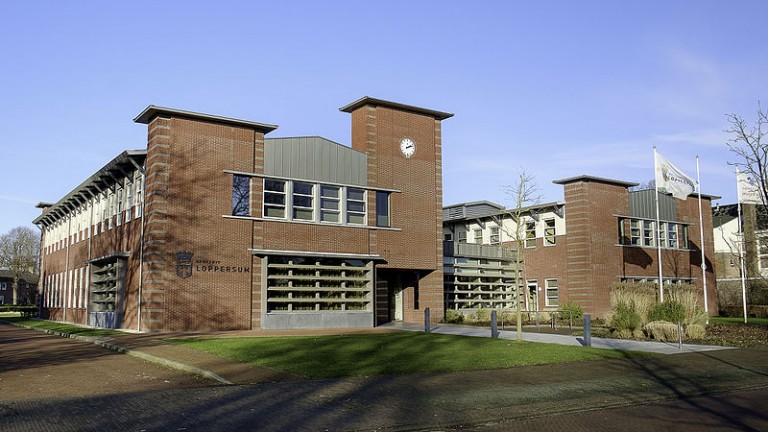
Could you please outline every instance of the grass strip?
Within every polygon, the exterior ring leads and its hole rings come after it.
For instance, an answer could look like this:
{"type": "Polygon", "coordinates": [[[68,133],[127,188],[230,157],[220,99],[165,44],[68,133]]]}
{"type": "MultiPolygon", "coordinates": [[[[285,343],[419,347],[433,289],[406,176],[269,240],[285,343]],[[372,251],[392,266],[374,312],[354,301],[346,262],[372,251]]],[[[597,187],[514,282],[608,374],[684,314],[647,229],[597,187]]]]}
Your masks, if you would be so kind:
{"type": "Polygon", "coordinates": [[[172,343],[196,349],[242,362],[246,362],[310,378],[326,378],[352,376],[396,375],[441,372],[454,372],[594,360],[613,359],[650,355],[651,354],[600,349],[461,336],[404,332],[396,333],[320,336],[188,339],[168,339],[172,343]]]}
{"type": "Polygon", "coordinates": [[[758,318],[748,317],[748,321],[745,325],[743,317],[710,317],[710,325],[722,324],[723,325],[736,325],[747,326],[764,327],[768,327],[768,318],[758,318]]]}
{"type": "Polygon", "coordinates": [[[66,334],[85,336],[105,336],[119,334],[124,333],[116,330],[85,327],[74,325],[54,322],[50,321],[25,318],[14,316],[0,316],[0,320],[2,320],[30,327],[66,334]]]}

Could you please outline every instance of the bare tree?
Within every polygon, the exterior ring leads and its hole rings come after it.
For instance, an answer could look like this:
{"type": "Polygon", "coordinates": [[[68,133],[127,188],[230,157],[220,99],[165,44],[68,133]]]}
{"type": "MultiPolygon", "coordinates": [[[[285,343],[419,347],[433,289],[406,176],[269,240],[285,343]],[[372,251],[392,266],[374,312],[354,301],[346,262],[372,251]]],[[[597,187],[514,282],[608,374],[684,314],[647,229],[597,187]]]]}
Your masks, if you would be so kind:
{"type": "Polygon", "coordinates": [[[758,101],[757,118],[755,124],[751,125],[742,117],[736,114],[727,114],[727,119],[731,126],[725,131],[733,136],[727,144],[732,153],[739,157],[739,161],[728,163],[736,167],[741,171],[753,177],[758,183],[763,202],[768,203],[768,138],[766,134],[768,130],[768,110],[764,111],[758,101]]]}
{"type": "Polygon", "coordinates": [[[516,326],[518,342],[522,340],[522,325],[521,294],[525,285],[524,268],[525,262],[524,258],[526,235],[526,224],[523,218],[526,208],[536,204],[540,201],[541,196],[535,180],[535,175],[529,172],[524,167],[519,167],[513,184],[503,186],[502,191],[508,196],[513,206],[506,210],[504,215],[499,224],[501,229],[513,240],[514,254],[513,266],[515,274],[515,294],[517,322],[516,326]],[[504,219],[510,219],[510,226],[504,225],[504,219]]]}
{"type": "Polygon", "coordinates": [[[8,232],[0,237],[0,268],[8,270],[11,274],[13,279],[12,285],[13,297],[13,304],[18,304],[19,294],[19,281],[21,276],[27,273],[32,274],[37,274],[40,246],[38,234],[31,228],[21,226],[12,229],[8,232]]]}
{"type": "MultiPolygon", "coordinates": [[[[736,114],[730,114],[726,116],[730,127],[725,131],[731,135],[727,144],[731,152],[738,157],[737,161],[728,163],[750,177],[755,183],[763,203],[768,203],[768,135],[768,110],[763,110],[758,100],[755,123],[753,123],[736,114]]],[[[765,205],[748,204],[743,206],[742,230],[743,234],[742,239],[745,256],[744,264],[749,285],[750,297],[756,300],[768,292],[765,281],[760,272],[758,263],[760,250],[768,245],[768,236],[765,231],[768,209],[765,205]]]]}

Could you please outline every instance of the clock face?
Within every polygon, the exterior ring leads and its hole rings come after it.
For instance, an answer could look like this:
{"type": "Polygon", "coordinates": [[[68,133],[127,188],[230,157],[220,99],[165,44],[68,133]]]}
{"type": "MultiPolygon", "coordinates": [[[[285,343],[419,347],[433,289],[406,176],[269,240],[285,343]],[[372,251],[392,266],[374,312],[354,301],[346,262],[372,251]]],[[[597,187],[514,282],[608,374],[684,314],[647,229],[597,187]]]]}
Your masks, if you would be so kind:
{"type": "Polygon", "coordinates": [[[410,138],[403,138],[400,143],[400,149],[403,154],[407,159],[413,156],[416,150],[416,146],[414,141],[410,138]]]}

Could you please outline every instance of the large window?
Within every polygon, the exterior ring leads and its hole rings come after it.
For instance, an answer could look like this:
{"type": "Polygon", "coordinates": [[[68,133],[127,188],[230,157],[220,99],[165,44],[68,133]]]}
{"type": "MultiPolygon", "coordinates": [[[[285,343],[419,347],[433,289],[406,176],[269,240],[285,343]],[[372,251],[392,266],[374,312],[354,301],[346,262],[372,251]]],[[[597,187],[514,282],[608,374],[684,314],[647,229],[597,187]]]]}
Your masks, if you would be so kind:
{"type": "Polygon", "coordinates": [[[557,279],[545,279],[546,299],[546,306],[559,306],[559,288],[557,279]]]}
{"type": "Polygon", "coordinates": [[[624,245],[654,247],[658,244],[661,248],[680,249],[686,249],[688,241],[688,228],[686,225],[672,222],[661,222],[657,231],[656,222],[652,220],[634,219],[628,219],[629,229],[629,237],[625,233],[627,219],[619,218],[619,242],[624,245]]]}
{"type": "Polygon", "coordinates": [[[245,176],[235,175],[233,177],[232,202],[232,215],[239,216],[250,216],[250,178],[245,176]]]}
{"type": "Polygon", "coordinates": [[[390,227],[390,193],[381,191],[376,191],[376,226],[383,227],[390,227]]]}
{"type": "MultiPolygon", "coordinates": [[[[357,225],[368,225],[368,192],[363,188],[288,180],[264,179],[263,212],[263,217],[305,222],[357,225]]],[[[377,191],[375,197],[375,221],[377,227],[391,227],[390,193],[386,191],[377,191]]]]}
{"type": "Polygon", "coordinates": [[[277,180],[265,179],[264,184],[264,217],[282,218],[286,218],[286,182],[277,180]]]}

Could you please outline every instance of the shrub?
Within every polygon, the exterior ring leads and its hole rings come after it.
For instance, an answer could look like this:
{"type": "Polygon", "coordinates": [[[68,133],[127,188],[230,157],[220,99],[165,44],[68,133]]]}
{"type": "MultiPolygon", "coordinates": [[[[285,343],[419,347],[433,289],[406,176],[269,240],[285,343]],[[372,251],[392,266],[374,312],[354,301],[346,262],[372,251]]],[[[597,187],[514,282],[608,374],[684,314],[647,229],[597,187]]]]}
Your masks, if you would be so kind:
{"type": "Polygon", "coordinates": [[[663,303],[657,303],[648,310],[647,320],[650,322],[666,321],[675,324],[679,322],[684,323],[686,320],[686,310],[682,304],[674,300],[669,300],[663,303]]]}
{"type": "Polygon", "coordinates": [[[686,325],[694,324],[705,325],[708,319],[707,314],[700,303],[702,300],[698,288],[691,284],[686,283],[684,284],[677,284],[665,286],[665,290],[668,294],[668,299],[683,305],[684,316],[681,322],[686,325]]]}
{"type": "Polygon", "coordinates": [[[706,331],[704,326],[697,324],[691,324],[686,327],[685,332],[686,337],[690,339],[702,339],[706,336],[706,331]]]}
{"type": "Polygon", "coordinates": [[[454,323],[459,324],[463,322],[464,320],[464,315],[457,311],[453,309],[447,309],[445,312],[445,322],[450,323],[454,323]]]}
{"type": "Polygon", "coordinates": [[[490,309],[482,308],[478,308],[475,313],[475,316],[476,322],[481,323],[490,323],[490,309]]]}
{"type": "Polygon", "coordinates": [[[570,301],[561,306],[561,309],[567,312],[561,313],[562,318],[568,319],[572,316],[574,323],[578,323],[582,319],[583,315],[583,310],[582,306],[572,301],[570,301]]]}
{"type": "Polygon", "coordinates": [[[678,340],[678,324],[667,321],[660,320],[656,321],[652,321],[645,325],[645,330],[649,337],[661,341],[674,341],[678,340]]]}
{"type": "Polygon", "coordinates": [[[615,306],[611,319],[611,327],[619,332],[624,331],[628,331],[634,335],[642,328],[643,320],[636,310],[634,304],[620,303],[615,306]]]}
{"type": "Polygon", "coordinates": [[[646,322],[648,309],[657,302],[657,284],[649,282],[616,282],[611,284],[610,298],[611,304],[615,309],[618,304],[632,305],[635,312],[641,317],[641,321],[646,322]]]}

